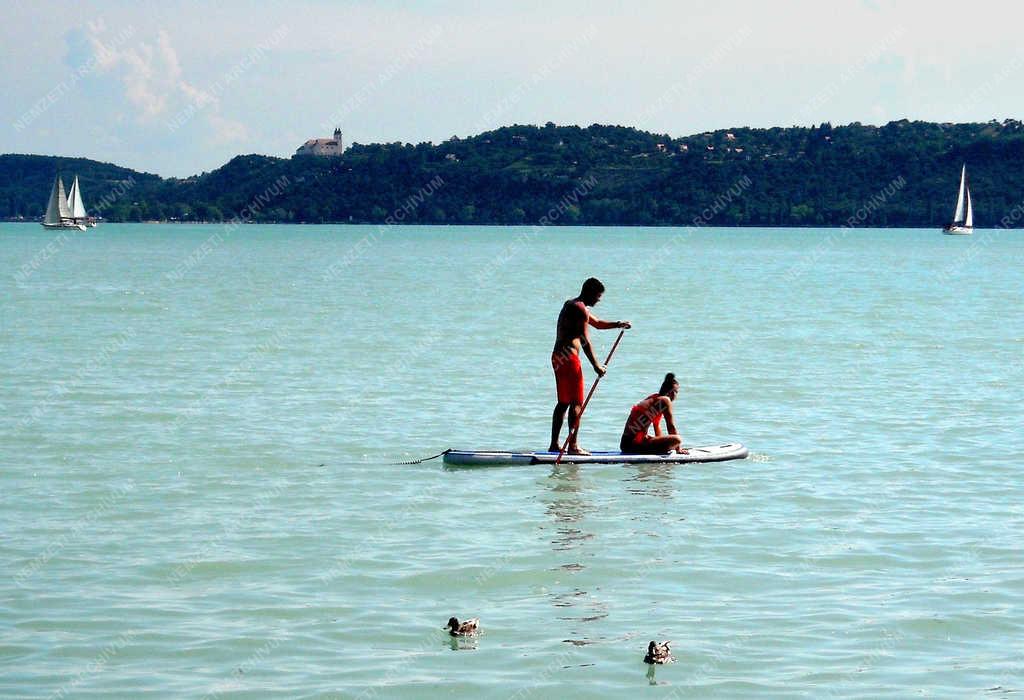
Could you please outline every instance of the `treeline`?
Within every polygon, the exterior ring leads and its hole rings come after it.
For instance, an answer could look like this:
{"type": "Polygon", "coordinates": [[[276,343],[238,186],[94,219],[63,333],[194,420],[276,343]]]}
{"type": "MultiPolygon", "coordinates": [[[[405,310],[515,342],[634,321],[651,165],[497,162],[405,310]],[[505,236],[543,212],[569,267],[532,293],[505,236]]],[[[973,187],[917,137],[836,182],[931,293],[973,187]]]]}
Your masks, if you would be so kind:
{"type": "Polygon", "coordinates": [[[855,124],[763,129],[737,128],[674,138],[620,126],[509,126],[464,139],[454,137],[442,143],[353,145],[340,158],[239,156],[215,171],[187,178],[164,178],[90,160],[26,155],[0,155],[0,218],[41,219],[55,172],[79,176],[87,207],[110,221],[225,221],[308,223],[380,223],[400,215],[404,223],[455,224],[527,224],[544,220],[554,224],[617,225],[835,226],[849,222],[861,226],[942,226],[952,215],[961,164],[967,162],[977,226],[995,226],[1024,201],[1024,126],[1018,121],[958,124],[901,121],[878,127],[855,124]],[[879,206],[879,194],[897,179],[904,183],[879,206]],[[429,197],[415,197],[431,182],[429,197]]]}

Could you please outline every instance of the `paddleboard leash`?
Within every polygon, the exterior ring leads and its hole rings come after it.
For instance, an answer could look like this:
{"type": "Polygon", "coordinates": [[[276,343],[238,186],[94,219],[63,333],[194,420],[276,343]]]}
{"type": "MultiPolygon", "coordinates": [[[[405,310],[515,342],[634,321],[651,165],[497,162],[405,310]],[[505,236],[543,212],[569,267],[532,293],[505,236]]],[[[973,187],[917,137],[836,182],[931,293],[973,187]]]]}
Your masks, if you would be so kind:
{"type": "Polygon", "coordinates": [[[395,465],[414,465],[418,464],[441,457],[451,452],[453,448],[448,448],[442,452],[432,456],[419,459],[420,460],[408,461],[395,463],[395,465]]]}

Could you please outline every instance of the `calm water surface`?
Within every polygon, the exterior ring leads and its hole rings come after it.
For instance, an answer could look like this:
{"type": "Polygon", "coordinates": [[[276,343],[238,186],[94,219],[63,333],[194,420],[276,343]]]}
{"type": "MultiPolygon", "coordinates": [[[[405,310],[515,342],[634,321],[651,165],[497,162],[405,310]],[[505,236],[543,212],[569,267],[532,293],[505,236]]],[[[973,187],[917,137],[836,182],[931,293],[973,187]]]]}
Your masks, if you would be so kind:
{"type": "MultiPolygon", "coordinates": [[[[1021,385],[1024,378],[1024,233],[991,231],[960,239],[920,230],[595,229],[306,227],[107,225],[62,239],[36,225],[2,224],[0,248],[0,697],[559,697],[1013,697],[1024,690],[1024,595],[1021,385]],[[549,358],[558,307],[591,274],[609,287],[596,313],[633,322],[583,422],[582,445],[614,449],[631,403],[656,389],[666,370],[683,379],[677,411],[686,442],[743,441],[752,458],[718,465],[445,470],[439,462],[393,466],[447,448],[543,448],[555,396],[549,358]],[[672,639],[677,662],[650,675],[641,660],[649,639],[672,639]],[[482,618],[481,637],[453,645],[440,629],[450,615],[482,618]]],[[[594,332],[602,356],[615,337],[594,332]]]]}

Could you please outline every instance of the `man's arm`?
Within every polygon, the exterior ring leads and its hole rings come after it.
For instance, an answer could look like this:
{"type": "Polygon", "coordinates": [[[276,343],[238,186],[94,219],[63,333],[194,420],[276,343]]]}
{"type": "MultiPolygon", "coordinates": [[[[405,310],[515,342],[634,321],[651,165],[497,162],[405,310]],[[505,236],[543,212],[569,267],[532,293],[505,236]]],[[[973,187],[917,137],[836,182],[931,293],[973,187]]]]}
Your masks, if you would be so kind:
{"type": "Polygon", "coordinates": [[[603,376],[607,370],[601,365],[600,365],[594,355],[592,345],[590,342],[589,333],[586,323],[584,325],[581,340],[581,345],[584,353],[599,376],[603,376]]]}
{"type": "Polygon", "coordinates": [[[595,371],[599,376],[603,376],[606,370],[602,365],[600,365],[594,355],[589,335],[588,324],[590,317],[589,310],[584,303],[577,301],[576,307],[580,315],[578,328],[580,332],[579,336],[581,348],[593,367],[595,371]]]}
{"type": "Polygon", "coordinates": [[[592,314],[589,314],[587,321],[591,326],[601,330],[619,328],[627,329],[631,328],[631,323],[628,321],[606,321],[599,319],[592,314]]]}

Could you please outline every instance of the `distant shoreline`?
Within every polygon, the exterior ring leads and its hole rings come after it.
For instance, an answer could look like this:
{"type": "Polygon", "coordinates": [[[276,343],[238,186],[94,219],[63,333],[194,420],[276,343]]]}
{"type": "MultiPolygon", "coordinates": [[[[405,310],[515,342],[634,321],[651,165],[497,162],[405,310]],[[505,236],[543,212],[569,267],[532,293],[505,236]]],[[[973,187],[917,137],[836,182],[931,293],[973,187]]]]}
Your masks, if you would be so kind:
{"type": "MultiPolygon", "coordinates": [[[[754,229],[777,230],[801,229],[840,230],[930,230],[941,231],[941,226],[924,225],[908,226],[886,226],[874,225],[852,226],[801,225],[783,226],[751,225],[704,225],[700,226],[661,224],[555,224],[499,224],[423,223],[401,223],[341,222],[319,223],[295,222],[250,222],[212,221],[208,222],[182,221],[101,222],[99,226],[132,226],[147,225],[190,226],[268,226],[339,227],[424,228],[436,227],[469,228],[545,229],[549,228],[602,229],[616,228],[629,229],[684,229],[688,230],[711,229],[754,229]]],[[[0,223],[31,224],[38,226],[41,231],[51,232],[32,220],[0,219],[0,223]]],[[[975,232],[1017,229],[996,226],[989,228],[975,227],[975,232]]]]}
{"type": "Polygon", "coordinates": [[[618,126],[511,126],[438,143],[351,144],[343,153],[326,156],[303,155],[285,159],[254,154],[236,156],[216,170],[185,178],[166,178],[84,158],[0,154],[0,218],[38,220],[43,216],[56,173],[79,178],[86,211],[107,221],[176,223],[387,224],[495,226],[559,226],[836,228],[942,228],[954,217],[960,177],[966,166],[976,223],[1011,229],[1024,224],[1024,122],[1008,119],[1002,122],[947,124],[898,120],[877,128],[858,124],[767,129],[735,128],[677,137],[618,126]]]}

